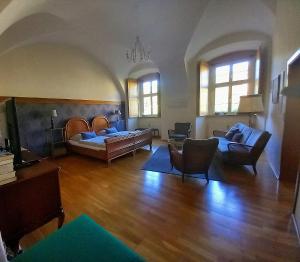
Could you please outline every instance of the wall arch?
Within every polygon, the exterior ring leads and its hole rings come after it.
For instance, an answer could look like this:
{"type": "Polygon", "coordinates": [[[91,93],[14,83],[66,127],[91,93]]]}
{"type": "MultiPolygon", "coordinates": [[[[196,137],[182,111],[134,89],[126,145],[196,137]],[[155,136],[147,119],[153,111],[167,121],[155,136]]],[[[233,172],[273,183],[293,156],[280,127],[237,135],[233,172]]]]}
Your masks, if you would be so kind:
{"type": "Polygon", "coordinates": [[[104,67],[81,49],[67,45],[62,45],[50,43],[37,43],[20,47],[14,49],[1,56],[0,63],[0,77],[1,95],[8,96],[40,97],[51,98],[85,99],[90,100],[121,101],[122,95],[116,86],[112,78],[104,67]]]}

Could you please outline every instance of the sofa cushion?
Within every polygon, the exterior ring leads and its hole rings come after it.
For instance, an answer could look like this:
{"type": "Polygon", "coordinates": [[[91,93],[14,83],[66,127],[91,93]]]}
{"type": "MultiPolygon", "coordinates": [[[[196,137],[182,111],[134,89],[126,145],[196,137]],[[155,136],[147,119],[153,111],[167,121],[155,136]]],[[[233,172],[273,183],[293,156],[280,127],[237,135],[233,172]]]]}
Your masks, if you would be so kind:
{"type": "Polygon", "coordinates": [[[228,140],[232,140],[233,137],[238,131],[239,133],[239,129],[235,128],[231,128],[225,135],[225,138],[228,140]]]}
{"type": "Polygon", "coordinates": [[[247,145],[254,146],[257,142],[263,133],[263,131],[256,129],[252,129],[252,131],[246,142],[247,145]]]}
{"type": "Polygon", "coordinates": [[[243,135],[241,140],[240,143],[246,144],[247,139],[248,139],[251,134],[253,129],[245,125],[241,132],[242,134],[243,135]]]}
{"type": "Polygon", "coordinates": [[[241,140],[243,136],[243,134],[239,132],[238,132],[234,134],[231,140],[233,142],[238,142],[238,144],[241,140]]]}

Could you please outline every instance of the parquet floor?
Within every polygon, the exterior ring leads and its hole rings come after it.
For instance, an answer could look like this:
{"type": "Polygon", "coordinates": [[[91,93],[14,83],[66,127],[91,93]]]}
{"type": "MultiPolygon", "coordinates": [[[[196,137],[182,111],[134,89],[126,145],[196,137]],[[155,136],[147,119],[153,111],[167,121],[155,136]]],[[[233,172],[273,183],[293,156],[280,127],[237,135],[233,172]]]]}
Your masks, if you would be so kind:
{"type": "MultiPolygon", "coordinates": [[[[263,158],[258,164],[258,177],[253,177],[247,169],[227,166],[223,168],[228,181],[224,182],[211,181],[207,186],[205,181],[189,178],[182,185],[181,178],[176,176],[140,170],[143,164],[152,154],[146,150],[139,150],[134,158],[130,155],[113,161],[111,167],[107,168],[104,162],[76,155],[72,155],[55,160],[62,167],[61,176],[61,192],[67,222],[83,213],[87,214],[149,261],[300,261],[300,249],[290,216],[293,198],[293,185],[280,183],[275,179],[267,162],[263,158]]],[[[28,247],[56,229],[56,220],[25,237],[22,241],[23,247],[28,247]]],[[[162,142],[155,141],[157,145],[162,142]]]]}

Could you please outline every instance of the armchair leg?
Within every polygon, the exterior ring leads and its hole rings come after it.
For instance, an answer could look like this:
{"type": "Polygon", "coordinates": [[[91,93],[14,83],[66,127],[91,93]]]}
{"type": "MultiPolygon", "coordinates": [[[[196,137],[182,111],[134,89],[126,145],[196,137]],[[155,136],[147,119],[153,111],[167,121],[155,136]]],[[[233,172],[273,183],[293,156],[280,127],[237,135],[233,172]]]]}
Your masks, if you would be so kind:
{"type": "Polygon", "coordinates": [[[252,165],[255,177],[257,174],[256,163],[252,165]]]}
{"type": "Polygon", "coordinates": [[[206,181],[207,179],[207,185],[209,183],[208,172],[206,172],[205,175],[206,181]]]}
{"type": "Polygon", "coordinates": [[[184,183],[184,175],[186,174],[182,173],[182,183],[184,183]]]}

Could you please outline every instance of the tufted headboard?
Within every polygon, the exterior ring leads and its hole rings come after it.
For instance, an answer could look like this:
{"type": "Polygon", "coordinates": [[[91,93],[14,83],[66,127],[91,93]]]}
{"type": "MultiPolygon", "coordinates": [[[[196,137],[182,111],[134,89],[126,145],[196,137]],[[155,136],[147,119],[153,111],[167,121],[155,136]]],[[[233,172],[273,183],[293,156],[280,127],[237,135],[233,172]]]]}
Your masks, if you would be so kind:
{"type": "Polygon", "coordinates": [[[65,127],[65,136],[66,140],[68,140],[73,136],[82,132],[86,132],[90,131],[90,127],[88,123],[85,119],[77,117],[73,117],[75,118],[71,118],[67,123],[65,127]]]}
{"type": "Polygon", "coordinates": [[[94,131],[98,134],[100,131],[104,130],[104,129],[109,127],[109,122],[105,116],[102,116],[98,115],[100,116],[95,116],[92,121],[92,131],[94,131]]]}

